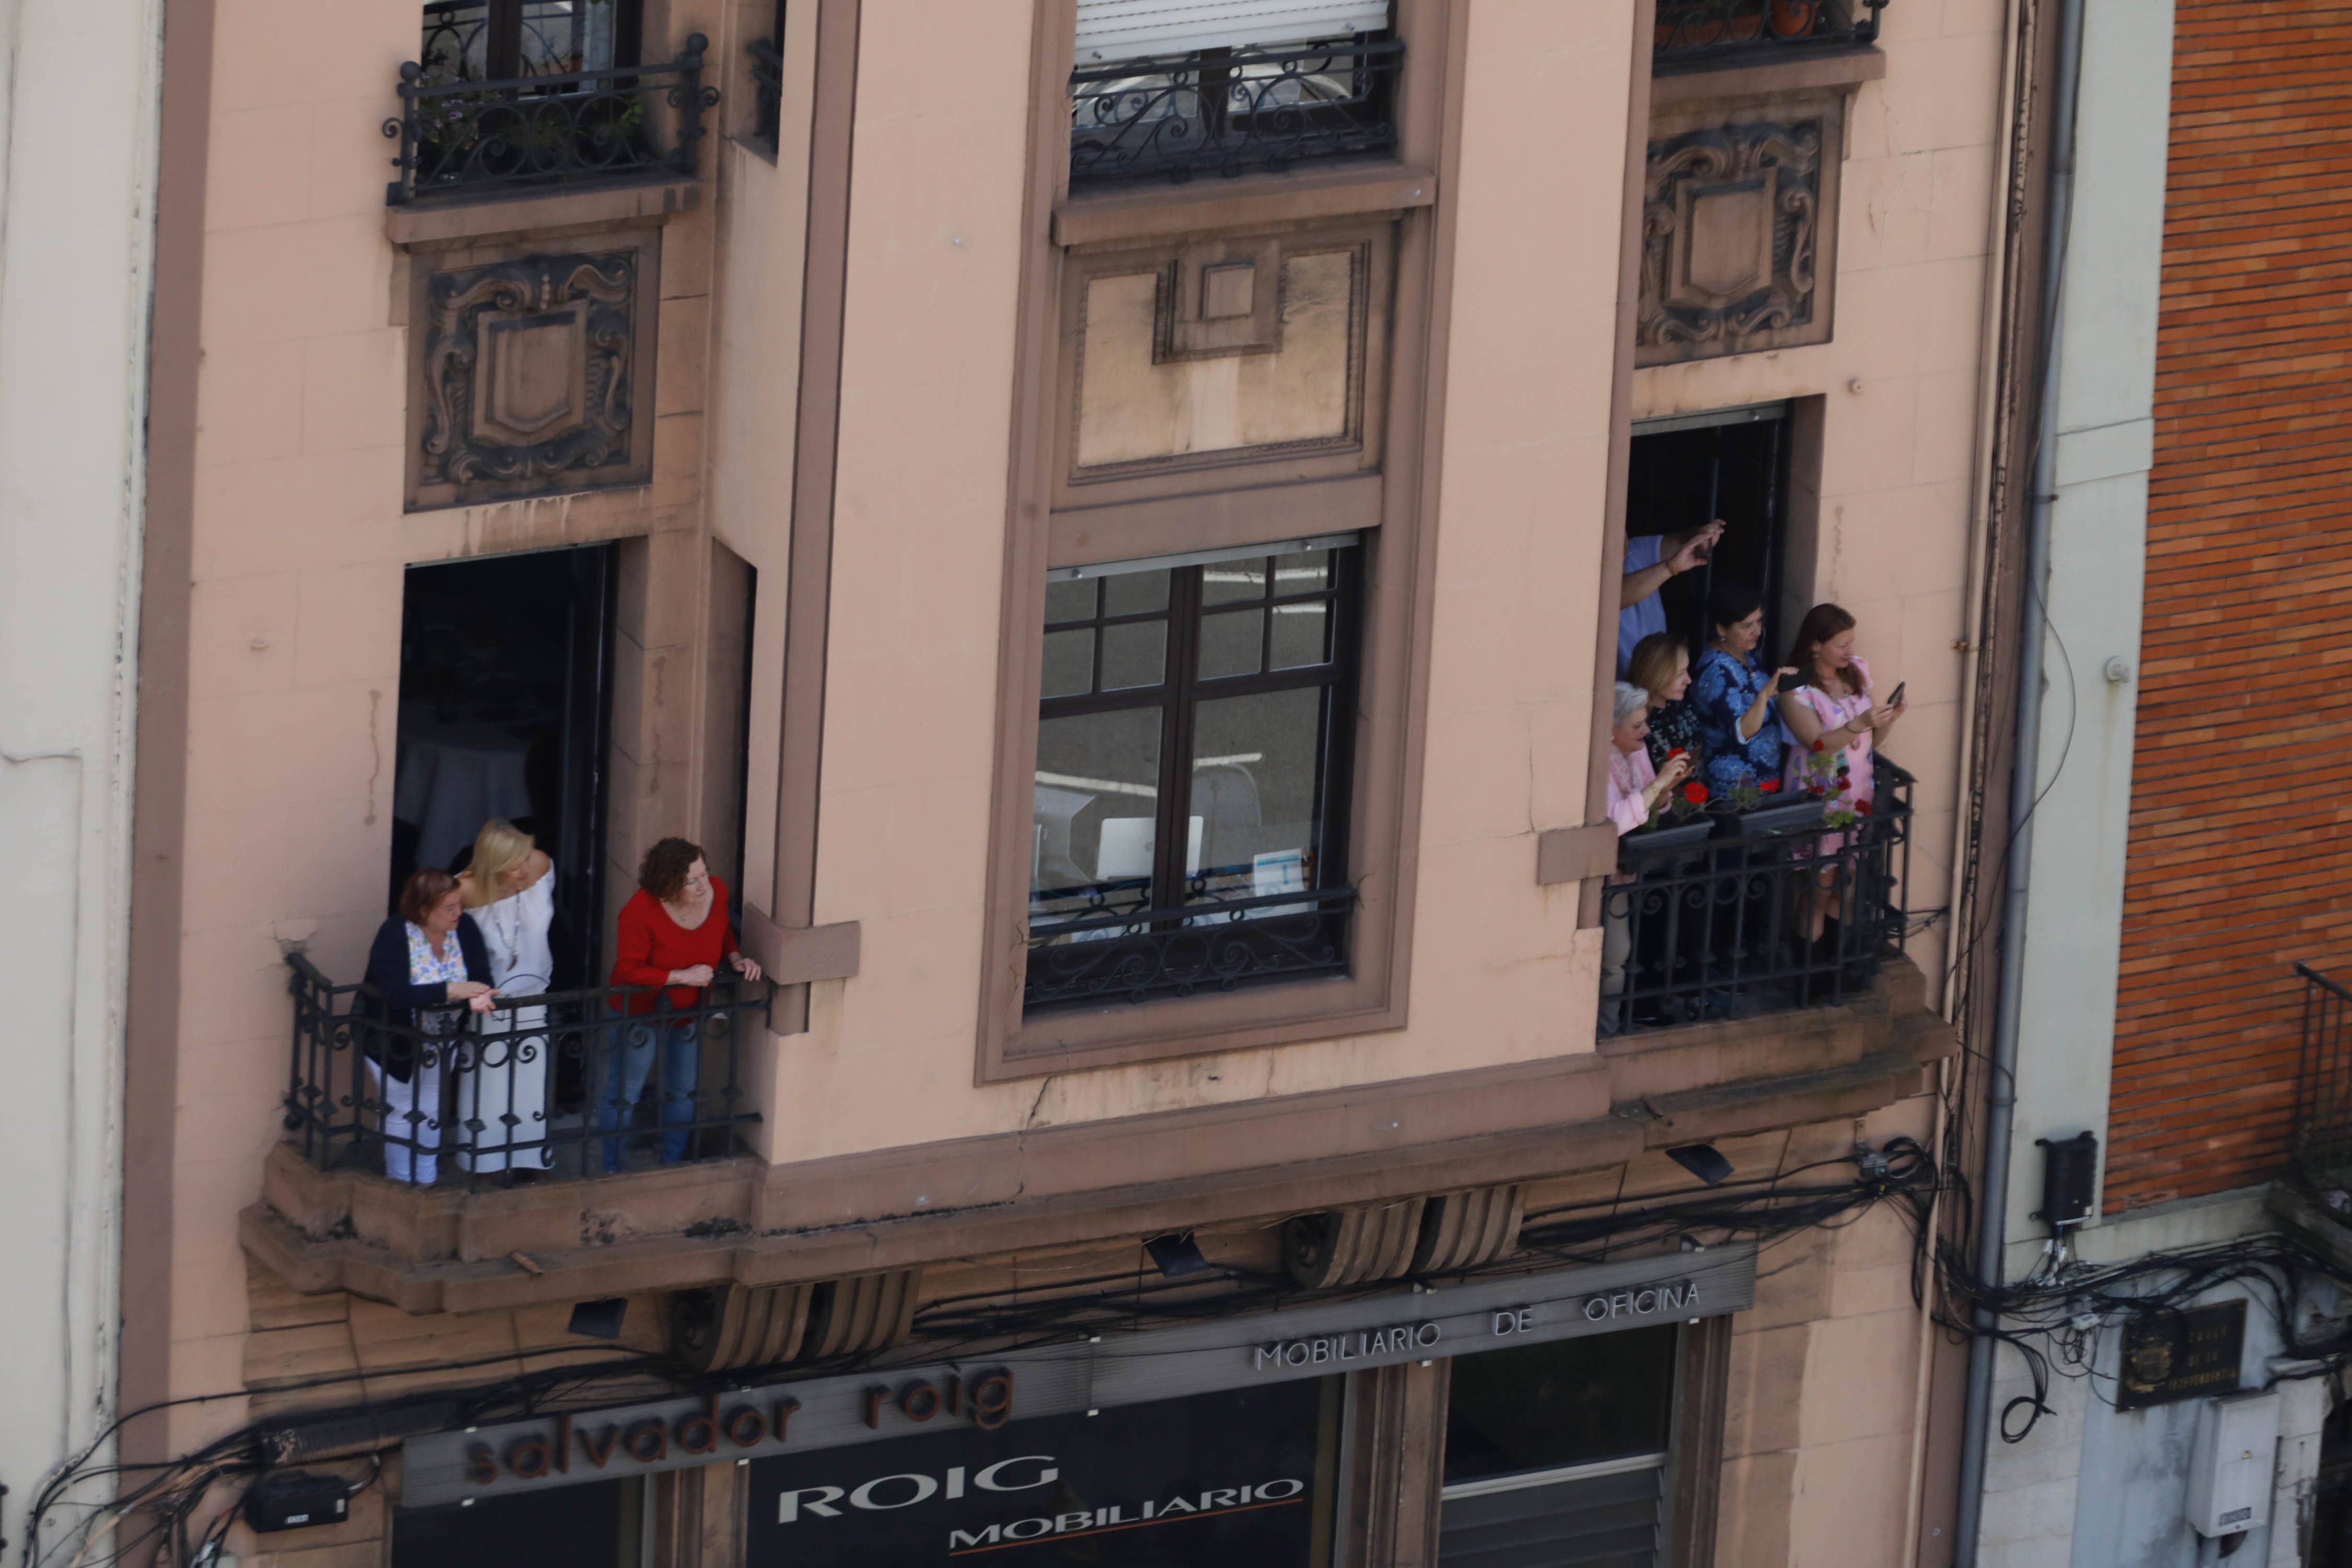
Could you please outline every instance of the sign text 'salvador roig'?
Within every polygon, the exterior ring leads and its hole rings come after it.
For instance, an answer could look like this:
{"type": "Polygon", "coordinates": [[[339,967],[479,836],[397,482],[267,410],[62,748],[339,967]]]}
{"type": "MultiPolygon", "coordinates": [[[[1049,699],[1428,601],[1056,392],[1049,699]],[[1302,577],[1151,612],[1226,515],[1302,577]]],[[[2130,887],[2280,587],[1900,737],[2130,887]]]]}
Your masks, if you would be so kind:
{"type": "MultiPolygon", "coordinates": [[[[410,1439],[404,1450],[404,1502],[422,1506],[736,1459],[754,1462],[942,1435],[1003,1436],[1018,1447],[975,1456],[956,1482],[953,1459],[843,1478],[814,1476],[808,1485],[841,1487],[837,1517],[877,1516],[925,1503],[1007,1498],[1016,1468],[993,1472],[1002,1488],[981,1484],[980,1470],[1008,1458],[1053,1453],[1024,1436],[1040,1420],[1187,1399],[1203,1394],[1318,1378],[1327,1374],[1739,1310],[1753,1300],[1753,1248],[1743,1247],[1676,1257],[1669,1275],[1655,1258],[1507,1277],[1108,1338],[1107,1342],[1015,1349],[980,1361],[871,1371],[597,1411],[550,1415],[410,1439]],[[858,1494],[868,1479],[921,1473],[932,1490],[910,1479],[858,1494]]],[[[1134,1486],[1096,1493],[1099,1506],[1055,1508],[982,1521],[1002,1524],[1118,1509],[1112,1529],[1171,1516],[1180,1496],[1201,1514],[1202,1493],[1231,1492],[1234,1500],[1212,1507],[1275,1510],[1293,1500],[1266,1495],[1265,1487],[1305,1479],[1295,1465],[1219,1472],[1177,1488],[1140,1475],[1134,1486]]],[[[1073,1474],[1067,1454],[1055,1454],[1058,1488],[1073,1474]]]]}

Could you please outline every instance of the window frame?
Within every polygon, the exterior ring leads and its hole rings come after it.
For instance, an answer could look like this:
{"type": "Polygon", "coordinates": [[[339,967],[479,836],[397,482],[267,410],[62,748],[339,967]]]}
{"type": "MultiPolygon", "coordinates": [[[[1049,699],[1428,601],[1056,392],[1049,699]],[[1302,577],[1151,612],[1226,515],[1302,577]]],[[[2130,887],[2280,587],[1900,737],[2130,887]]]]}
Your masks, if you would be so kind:
{"type": "Polygon", "coordinates": [[[1004,565],[1000,583],[996,736],[978,987],[974,1081],[981,1086],[1066,1071],[1375,1033],[1407,1023],[1432,609],[1454,211],[1437,199],[1456,167],[1468,9],[1462,0],[1396,0],[1395,30],[1407,45],[1398,91],[1399,160],[1334,169],[1312,182],[1273,174],[1218,181],[1213,203],[1174,184],[1069,203],[1066,81],[1072,67],[1076,0],[1035,0],[1024,237],[1013,366],[1004,565]],[[1024,1015],[1045,586],[1048,569],[1282,541],[1359,530],[1360,655],[1349,784],[1349,869],[1357,886],[1348,973],[1218,993],[1024,1015]],[[1381,226],[1390,258],[1374,270],[1366,378],[1381,391],[1366,404],[1361,453],[1192,468],[1065,499],[1057,481],[1068,431],[1063,414],[1064,284],[1074,261],[1163,234],[1192,240],[1278,232],[1313,240],[1348,225],[1381,226]],[[1056,239],[1057,215],[1076,205],[1124,214],[1118,236],[1072,247],[1056,239]]]}
{"type": "MultiPolygon", "coordinates": [[[[1219,551],[1212,561],[1134,562],[1074,577],[1097,585],[1131,573],[1164,570],[1170,574],[1163,610],[1114,614],[1100,586],[1091,618],[1041,622],[1043,635],[1090,628],[1093,682],[1086,693],[1038,697],[1038,722],[1111,712],[1159,712],[1159,760],[1154,813],[1156,848],[1146,905],[1138,916],[1180,910],[1193,918],[1219,904],[1192,885],[1212,868],[1196,873],[1188,865],[1197,717],[1203,705],[1249,696],[1319,689],[1324,706],[1317,744],[1315,866],[1307,891],[1328,893],[1350,889],[1348,814],[1354,751],[1355,689],[1361,651],[1357,541],[1312,540],[1272,542],[1258,555],[1219,551]],[[1273,579],[1255,600],[1237,598],[1212,605],[1203,595],[1204,573],[1223,560],[1279,560],[1314,547],[1327,551],[1329,574],[1325,588],[1285,595],[1273,579]],[[1165,624],[1160,679],[1152,685],[1104,689],[1101,683],[1107,628],[1157,621],[1165,624]],[[1204,676],[1199,666],[1205,624],[1210,616],[1248,612],[1261,610],[1259,668],[1251,674],[1204,676]],[[1279,668],[1274,665],[1275,610],[1309,603],[1326,605],[1327,659],[1279,668]]],[[[1342,965],[1348,962],[1348,911],[1343,905],[1314,913],[1337,930],[1342,965]]],[[[1037,1016],[1034,975],[1024,977],[1024,1018],[1037,1016]]],[[[1245,979],[1244,984],[1292,984],[1306,976],[1294,973],[1245,979]]],[[[1030,952],[1038,948],[1037,889],[1032,880],[1030,952]]],[[[1129,912],[1113,906],[1080,915],[1129,912]]],[[[1153,925],[1179,926],[1163,917],[1153,925]]]]}

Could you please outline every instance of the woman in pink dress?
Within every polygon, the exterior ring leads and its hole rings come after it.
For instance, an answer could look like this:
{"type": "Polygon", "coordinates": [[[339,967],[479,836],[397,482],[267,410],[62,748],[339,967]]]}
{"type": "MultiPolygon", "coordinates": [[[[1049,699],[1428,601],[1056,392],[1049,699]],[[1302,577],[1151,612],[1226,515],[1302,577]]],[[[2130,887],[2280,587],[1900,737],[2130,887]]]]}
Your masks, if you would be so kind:
{"type": "MultiPolygon", "coordinates": [[[[1803,619],[1785,664],[1799,670],[1798,684],[1778,695],[1781,716],[1791,738],[1783,773],[1789,790],[1824,793],[1828,812],[1868,816],[1874,804],[1873,761],[1874,743],[1885,737],[1904,711],[1901,705],[1874,706],[1869,665],[1855,653],[1855,619],[1835,604],[1816,605],[1803,619]]],[[[1819,940],[1842,892],[1835,868],[1825,868],[1807,893],[1801,917],[1804,940],[1819,940]]],[[[1845,834],[1834,831],[1821,837],[1818,853],[1830,856],[1844,847],[1845,834]]]]}

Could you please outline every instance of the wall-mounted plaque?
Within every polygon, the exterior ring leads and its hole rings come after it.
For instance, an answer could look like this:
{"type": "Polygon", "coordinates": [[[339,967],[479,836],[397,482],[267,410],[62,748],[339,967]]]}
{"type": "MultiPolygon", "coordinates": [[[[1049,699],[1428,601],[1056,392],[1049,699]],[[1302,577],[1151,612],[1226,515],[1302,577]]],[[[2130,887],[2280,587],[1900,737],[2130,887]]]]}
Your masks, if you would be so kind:
{"type": "Polygon", "coordinates": [[[2247,1304],[2242,1299],[2177,1311],[2166,1311],[2134,1321],[2125,1328],[2116,1405],[2119,1409],[2132,1409],[2233,1392],[2239,1388],[2247,1304]]]}

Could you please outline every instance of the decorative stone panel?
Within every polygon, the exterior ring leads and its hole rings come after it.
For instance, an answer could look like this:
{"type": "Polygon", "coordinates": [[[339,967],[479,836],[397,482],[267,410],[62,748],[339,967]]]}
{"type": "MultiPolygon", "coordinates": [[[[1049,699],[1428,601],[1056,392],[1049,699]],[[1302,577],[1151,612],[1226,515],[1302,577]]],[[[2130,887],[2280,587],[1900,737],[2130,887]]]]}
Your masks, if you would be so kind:
{"type": "Polygon", "coordinates": [[[652,474],[654,358],[657,310],[659,231],[646,229],[558,246],[511,244],[419,255],[412,265],[409,505],[414,510],[642,483],[652,474]]]}
{"type": "Polygon", "coordinates": [[[1063,449],[1057,503],[1092,505],[1233,485],[1234,467],[1282,464],[1291,472],[1248,479],[1339,477],[1378,465],[1369,432],[1378,429],[1393,223],[1352,222],[1290,234],[1194,237],[1116,252],[1073,252],[1063,282],[1063,449]]]}
{"type": "Polygon", "coordinates": [[[1637,364],[1655,364],[1825,342],[1831,334],[1838,178],[1843,145],[1845,98],[1840,91],[1729,107],[1694,104],[1654,118],[1647,153],[1641,288],[1636,332],[1637,364]]]}

